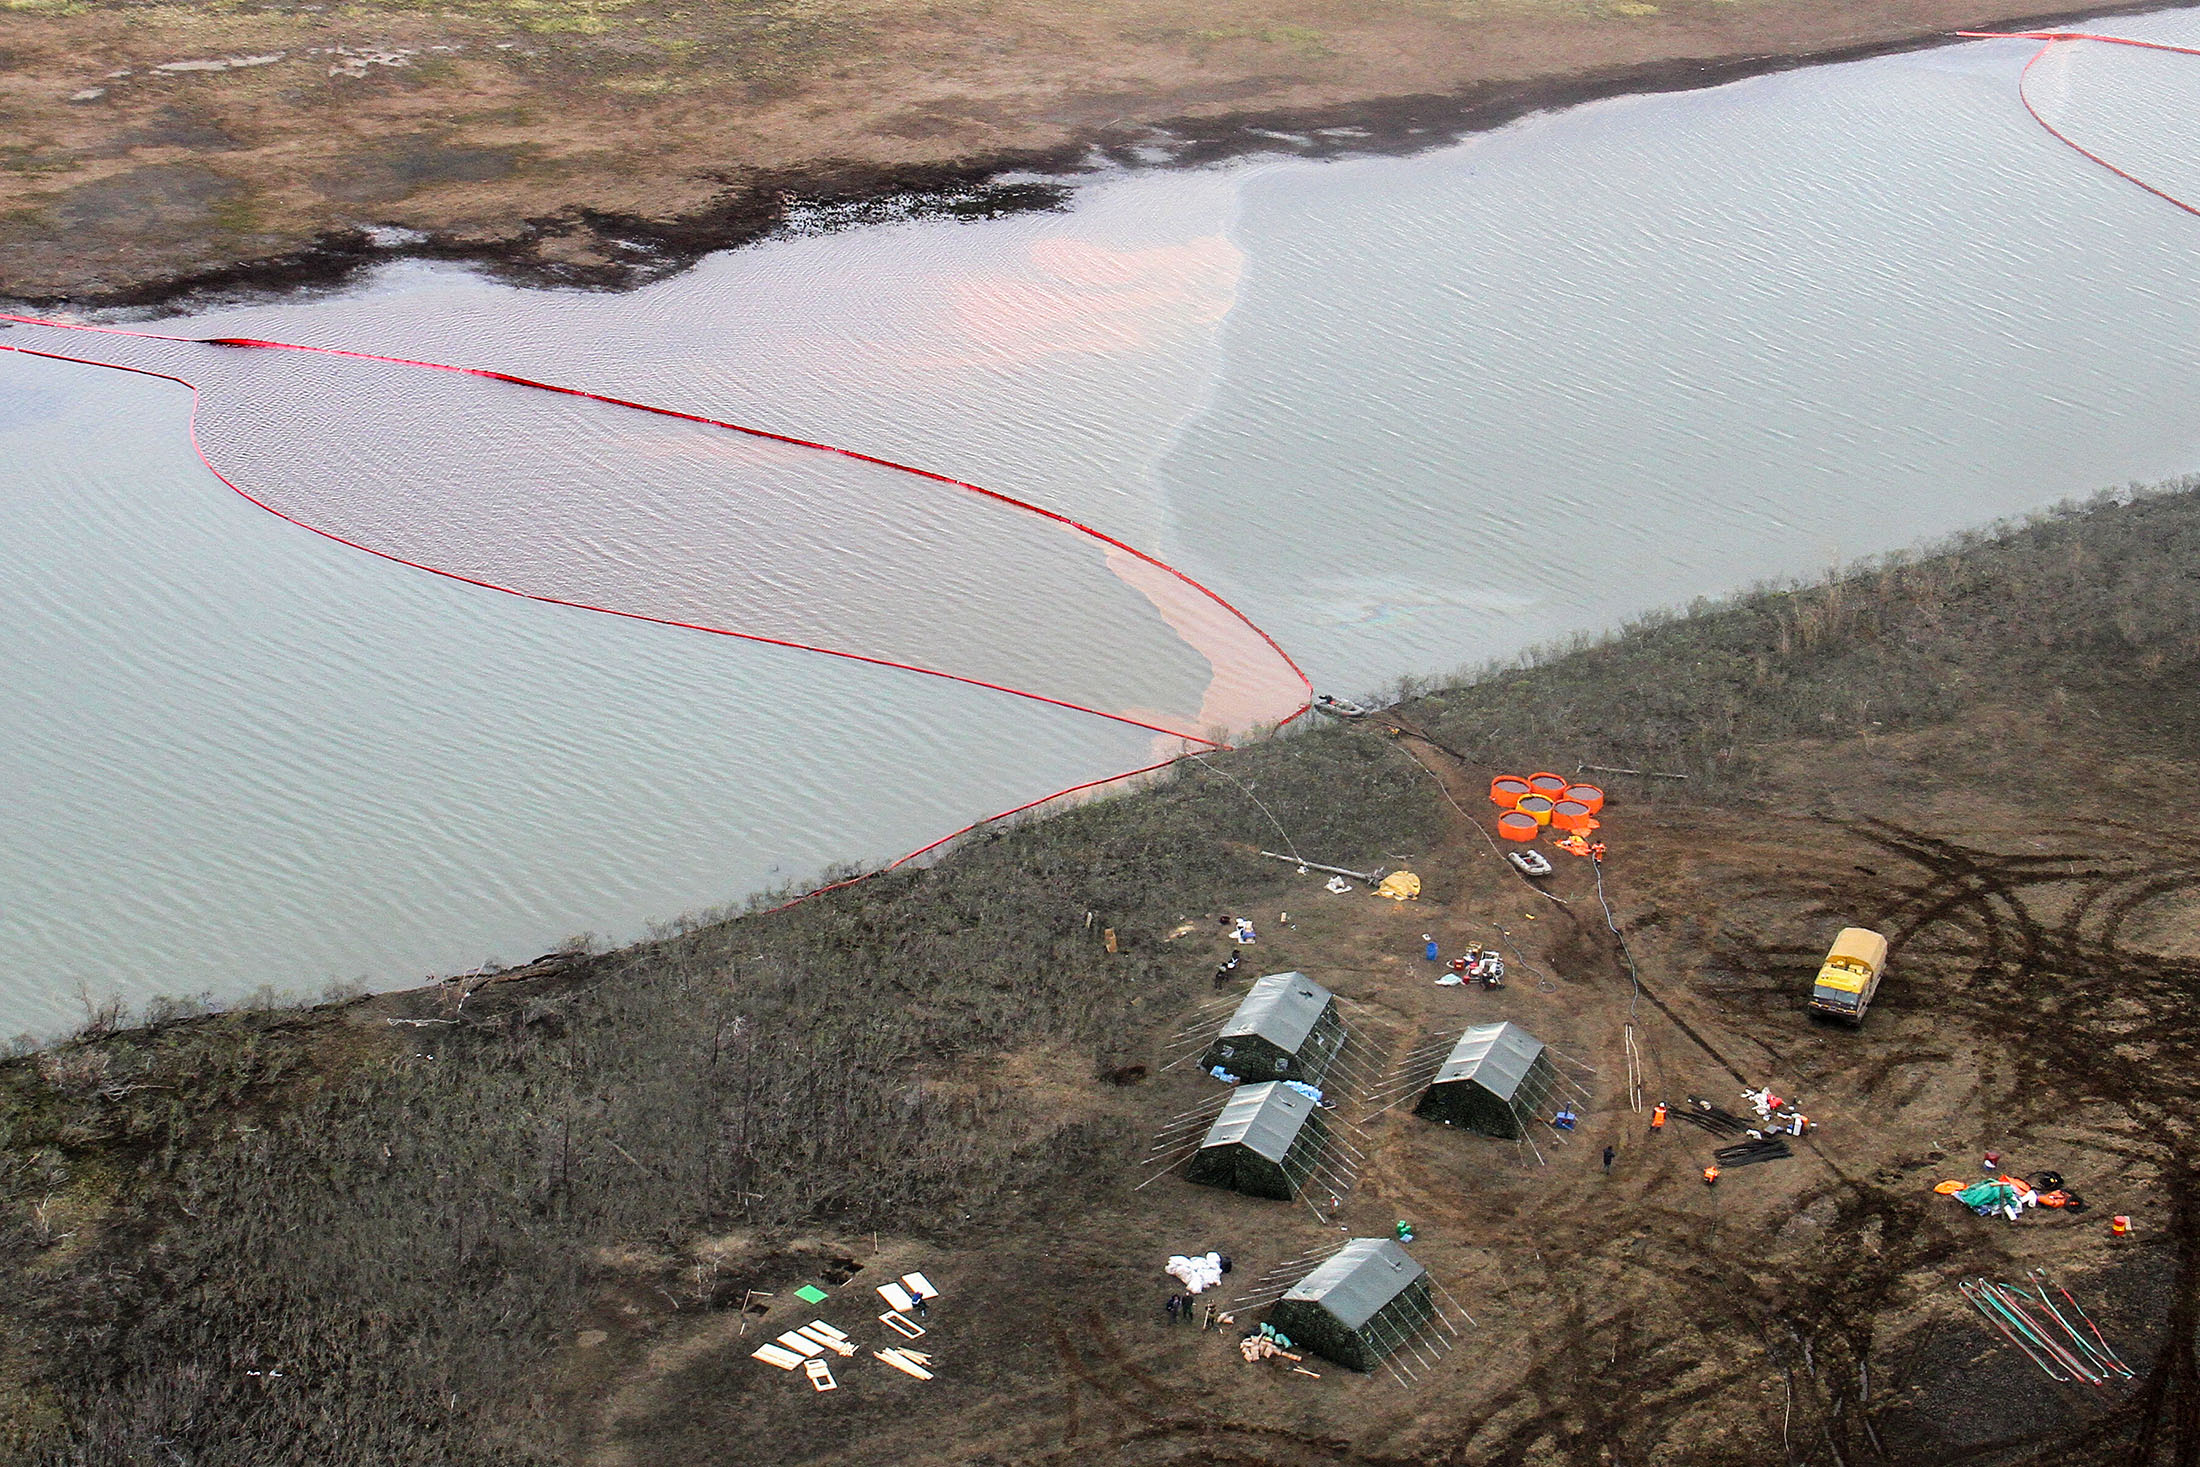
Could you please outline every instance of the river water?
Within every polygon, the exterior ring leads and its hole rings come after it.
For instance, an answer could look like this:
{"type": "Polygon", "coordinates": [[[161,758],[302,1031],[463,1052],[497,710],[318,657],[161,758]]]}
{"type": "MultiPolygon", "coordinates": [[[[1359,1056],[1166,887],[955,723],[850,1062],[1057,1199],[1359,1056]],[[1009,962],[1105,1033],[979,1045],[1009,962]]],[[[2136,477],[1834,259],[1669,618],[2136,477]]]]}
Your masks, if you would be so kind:
{"type": "MultiPolygon", "coordinates": [[[[184,336],[248,336],[477,365],[850,446],[1009,491],[1161,556],[1246,611],[1324,686],[1349,692],[1478,661],[1760,579],[1815,570],[2101,487],[2200,468],[2200,223],[2112,177],[2043,134],[2015,101],[2027,43],[1990,42],[1553,113],[1409,159],[1266,159],[1201,171],[1098,176],[1063,213],[818,232],[716,257],[628,296],[513,291],[453,268],[404,264],[335,296],[213,311],[148,327],[184,336]]],[[[988,811],[1147,761],[1166,743],[1147,730],[956,683],[499,595],[376,559],[282,522],[210,478],[188,444],[189,394],[172,383],[0,353],[0,580],[0,1031],[54,1032],[94,997],[394,984],[536,953],[581,930],[611,937],[845,860],[893,855],[988,811]]],[[[828,644],[952,665],[1191,730],[1277,711],[1234,687],[1214,640],[1136,580],[1044,539],[958,539],[925,505],[851,480],[831,486],[830,535],[794,524],[784,495],[703,534],[655,510],[593,543],[564,501],[557,530],[635,590],[736,562],[740,535],[811,541],[817,554],[725,614],[789,618],[828,644]],[[951,594],[911,579],[927,563],[955,569],[951,594]]],[[[427,475],[450,547],[533,568],[552,532],[491,484],[510,454],[473,416],[434,417],[432,396],[367,437],[427,475]]],[[[2075,56],[2041,79],[2099,111],[2100,135],[2139,148],[2200,72],[2075,56]]],[[[382,460],[348,481],[344,509],[393,534],[418,518],[382,460]]],[[[303,395],[281,430],[305,462],[346,432],[345,397],[303,395]]],[[[540,472],[582,485],[618,455],[597,438],[540,472]]],[[[2177,12],[2097,27],[2172,40],[2200,37],[2200,18],[2177,12]]],[[[234,448],[254,474],[280,473],[280,441],[234,448]]],[[[201,427],[224,449],[213,391],[201,427]]],[[[634,501],[606,480],[606,516],[634,501]]]]}

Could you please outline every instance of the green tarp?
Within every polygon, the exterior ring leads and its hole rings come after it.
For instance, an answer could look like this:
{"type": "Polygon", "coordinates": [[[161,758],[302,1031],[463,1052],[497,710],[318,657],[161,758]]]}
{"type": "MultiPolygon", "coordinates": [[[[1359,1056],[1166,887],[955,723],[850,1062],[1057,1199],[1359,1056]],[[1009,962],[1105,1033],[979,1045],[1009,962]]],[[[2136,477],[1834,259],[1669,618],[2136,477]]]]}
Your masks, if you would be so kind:
{"type": "Polygon", "coordinates": [[[2016,1203],[2020,1195],[2016,1188],[1998,1181],[1982,1181],[1955,1194],[1956,1200],[1969,1207],[2003,1208],[2016,1203]]]}

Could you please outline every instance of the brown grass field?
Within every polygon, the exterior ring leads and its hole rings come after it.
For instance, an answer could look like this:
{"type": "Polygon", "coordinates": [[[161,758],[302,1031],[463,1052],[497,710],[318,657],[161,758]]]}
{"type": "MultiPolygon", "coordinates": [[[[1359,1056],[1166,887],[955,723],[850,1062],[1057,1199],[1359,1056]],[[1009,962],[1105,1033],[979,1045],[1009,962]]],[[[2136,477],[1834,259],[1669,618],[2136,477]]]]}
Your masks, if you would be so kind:
{"type": "Polygon", "coordinates": [[[987,187],[1002,168],[1075,169],[1094,152],[1196,159],[1279,144],[1275,132],[1306,132],[1302,149],[1410,147],[1586,96],[1705,83],[1780,66],[1930,42],[1954,30],[2023,20],[2026,0],[1202,0],[479,0],[0,0],[0,298],[95,305],[159,303],[197,292],[328,281],[393,252],[471,259],[520,279],[581,285],[629,285],[774,228],[797,200],[868,200],[915,190],[970,213],[1045,203],[1049,190],[987,187]]]}

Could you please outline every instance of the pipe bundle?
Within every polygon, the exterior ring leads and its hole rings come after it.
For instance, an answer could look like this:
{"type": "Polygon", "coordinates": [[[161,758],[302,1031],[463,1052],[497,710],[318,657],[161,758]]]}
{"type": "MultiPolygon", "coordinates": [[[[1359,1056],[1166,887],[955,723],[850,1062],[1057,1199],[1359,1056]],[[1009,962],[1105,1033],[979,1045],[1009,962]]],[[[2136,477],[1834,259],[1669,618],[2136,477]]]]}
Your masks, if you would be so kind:
{"type": "Polygon", "coordinates": [[[2104,1385],[2112,1376],[2128,1379],[2135,1373],[2111,1349],[2092,1320],[2064,1287],[2054,1286],[2070,1310],[2068,1317],[2049,1295],[2046,1274],[2036,1269],[2027,1272],[2032,1292],[1980,1278],[1963,1281],[1959,1287],[1965,1298],[1997,1331],[2031,1358],[2052,1380],[2104,1385]],[[2072,1323],[2071,1315],[2085,1326],[2082,1331],[2072,1323]]]}
{"type": "Polygon", "coordinates": [[[1752,1129],[1753,1122],[1724,1110],[1703,1097],[1690,1095],[1686,1105],[1673,1108],[1670,1114],[1676,1119],[1686,1122],[1714,1135],[1739,1136],[1752,1129]]]}
{"type": "Polygon", "coordinates": [[[1729,1168],[1791,1157],[1793,1153],[1784,1140],[1776,1137],[1765,1137],[1718,1149],[1714,1154],[1721,1166],[1729,1168]]]}

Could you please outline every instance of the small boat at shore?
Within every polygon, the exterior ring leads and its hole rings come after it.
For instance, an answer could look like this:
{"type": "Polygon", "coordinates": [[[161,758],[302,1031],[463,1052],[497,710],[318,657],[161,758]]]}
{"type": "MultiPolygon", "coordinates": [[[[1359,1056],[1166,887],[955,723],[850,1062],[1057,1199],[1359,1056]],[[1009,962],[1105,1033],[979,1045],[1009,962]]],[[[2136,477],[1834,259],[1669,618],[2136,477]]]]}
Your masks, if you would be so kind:
{"type": "Polygon", "coordinates": [[[1325,694],[1317,694],[1312,700],[1311,706],[1315,711],[1346,719],[1355,719],[1367,716],[1372,710],[1355,702],[1325,694]]]}
{"type": "Polygon", "coordinates": [[[1554,868],[1552,863],[1539,852],[1531,850],[1517,850],[1507,854],[1508,861],[1526,877],[1537,878],[1552,875],[1554,868]]]}

